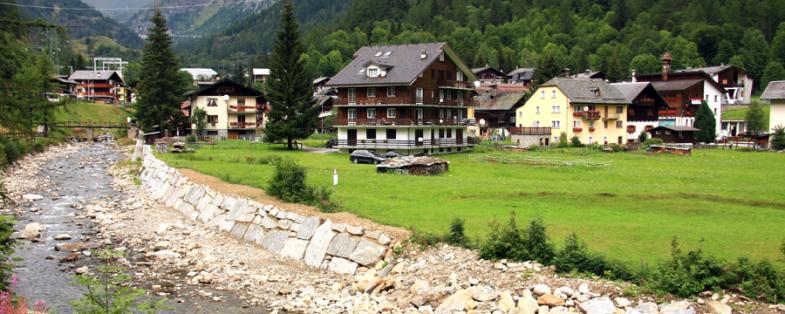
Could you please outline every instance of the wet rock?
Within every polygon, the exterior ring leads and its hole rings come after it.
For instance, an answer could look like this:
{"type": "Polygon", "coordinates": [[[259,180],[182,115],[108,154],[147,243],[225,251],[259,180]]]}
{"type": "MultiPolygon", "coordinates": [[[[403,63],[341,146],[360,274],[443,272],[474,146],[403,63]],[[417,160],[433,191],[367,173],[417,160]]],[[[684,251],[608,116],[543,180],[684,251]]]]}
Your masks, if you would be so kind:
{"type": "Polygon", "coordinates": [[[22,197],[23,200],[28,201],[34,202],[35,201],[42,200],[44,197],[40,195],[36,194],[24,194],[22,197]]]}
{"type": "Polygon", "coordinates": [[[29,240],[36,241],[40,238],[42,231],[46,229],[42,224],[33,222],[35,223],[30,223],[26,225],[23,230],[19,232],[17,238],[21,239],[25,239],[29,240]]]}
{"type": "Polygon", "coordinates": [[[86,274],[90,271],[89,270],[88,266],[83,266],[76,269],[75,268],[75,273],[81,275],[86,274]]]}
{"type": "Polygon", "coordinates": [[[68,234],[59,234],[53,237],[54,240],[62,241],[65,240],[70,240],[72,237],[68,234]]]}

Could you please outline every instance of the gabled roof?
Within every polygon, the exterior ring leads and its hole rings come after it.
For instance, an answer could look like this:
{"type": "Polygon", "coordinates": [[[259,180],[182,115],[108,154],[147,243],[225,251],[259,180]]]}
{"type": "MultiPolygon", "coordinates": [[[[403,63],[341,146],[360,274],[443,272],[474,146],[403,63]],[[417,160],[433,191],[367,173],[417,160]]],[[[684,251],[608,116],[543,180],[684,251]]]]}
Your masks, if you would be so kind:
{"type": "Polygon", "coordinates": [[[759,99],[768,100],[781,100],[785,99],[785,81],[770,81],[759,99]]]}
{"type": "Polygon", "coordinates": [[[605,78],[605,74],[600,71],[596,71],[589,70],[580,73],[576,73],[574,77],[577,78],[588,79],[601,78],[605,78]]]}
{"type": "Polygon", "coordinates": [[[525,80],[532,80],[535,72],[535,68],[519,68],[512,71],[507,74],[507,77],[511,77],[520,74],[518,78],[518,79],[525,80]]]}
{"type": "Polygon", "coordinates": [[[502,76],[504,76],[504,73],[495,68],[488,65],[485,65],[487,66],[476,68],[472,68],[471,71],[476,75],[482,72],[490,70],[502,76]]]}
{"type": "Polygon", "coordinates": [[[181,68],[180,71],[184,71],[189,73],[192,76],[193,80],[197,80],[200,77],[210,77],[217,76],[218,74],[215,70],[208,68],[181,68]]]}
{"type": "Polygon", "coordinates": [[[636,98],[643,93],[648,89],[650,89],[655,98],[656,104],[665,104],[665,101],[650,82],[637,82],[633,83],[629,82],[623,82],[619,83],[610,83],[615,88],[626,98],[628,102],[633,103],[636,98]]]}
{"type": "Polygon", "coordinates": [[[742,73],[746,73],[744,70],[733,65],[727,64],[729,65],[710,66],[694,68],[686,69],[681,69],[674,71],[679,73],[684,72],[690,72],[701,71],[710,75],[713,75],[724,71],[730,69],[735,69],[742,73]]]}
{"type": "Polygon", "coordinates": [[[77,70],[70,75],[68,79],[75,81],[100,80],[106,80],[113,79],[118,81],[123,82],[123,80],[119,72],[112,70],[77,70]]]}
{"type": "Polygon", "coordinates": [[[254,76],[265,75],[270,75],[271,71],[269,68],[254,68],[253,67],[252,72],[254,76]]]}
{"type": "MultiPolygon", "coordinates": [[[[694,76],[698,76],[702,78],[707,81],[716,88],[722,93],[726,93],[726,90],[706,72],[698,70],[699,71],[692,71],[674,72],[668,74],[668,81],[689,80],[689,81],[694,80],[694,76]]],[[[637,79],[640,81],[649,81],[653,83],[657,81],[662,81],[662,73],[652,73],[650,74],[645,74],[637,75],[637,79]]],[[[655,83],[655,88],[661,91],[655,83]]]]}
{"type": "Polygon", "coordinates": [[[511,110],[525,98],[525,93],[500,93],[488,92],[477,96],[478,105],[474,109],[478,111],[491,110],[511,110]]]}
{"type": "Polygon", "coordinates": [[[378,46],[368,46],[360,48],[354,55],[352,61],[337,74],[330,79],[327,86],[344,86],[361,85],[365,86],[382,85],[407,85],[413,83],[419,75],[438,59],[439,55],[443,53],[459,67],[469,81],[477,80],[474,75],[449,46],[443,42],[433,43],[378,46]],[[373,78],[366,75],[365,70],[366,65],[371,63],[379,64],[392,67],[385,75],[373,78]],[[420,57],[425,51],[425,58],[420,57]]]}
{"type": "Polygon", "coordinates": [[[569,98],[571,102],[576,103],[609,104],[628,104],[630,103],[621,92],[603,80],[599,79],[567,78],[561,77],[556,77],[541,85],[541,87],[556,87],[569,98]],[[599,96],[594,92],[599,90],[599,96]]]}
{"type": "Polygon", "coordinates": [[[74,81],[65,76],[55,76],[51,78],[51,81],[56,81],[56,82],[64,84],[77,85],[80,83],[75,81],[74,81]]]}
{"type": "Polygon", "coordinates": [[[703,79],[686,79],[684,80],[679,80],[657,81],[651,82],[651,83],[657,91],[680,91],[685,90],[699,84],[703,84],[703,79]]]}
{"type": "Polygon", "coordinates": [[[319,77],[315,79],[314,79],[312,83],[312,84],[316,85],[324,82],[329,81],[330,77],[319,77]]]}
{"type": "Polygon", "coordinates": [[[184,96],[194,96],[211,95],[219,96],[225,94],[225,93],[217,91],[217,88],[221,86],[230,85],[234,87],[237,90],[231,94],[235,95],[258,96],[263,96],[261,91],[256,90],[252,88],[249,88],[228,79],[222,79],[212,84],[203,86],[195,90],[185,93],[184,96]]]}

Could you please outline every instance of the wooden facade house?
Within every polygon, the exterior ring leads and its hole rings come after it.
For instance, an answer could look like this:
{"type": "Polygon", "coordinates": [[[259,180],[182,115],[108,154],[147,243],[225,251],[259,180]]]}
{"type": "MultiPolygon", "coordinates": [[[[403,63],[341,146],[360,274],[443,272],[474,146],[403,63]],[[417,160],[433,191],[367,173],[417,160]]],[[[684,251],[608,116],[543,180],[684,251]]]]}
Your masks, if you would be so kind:
{"type": "Polygon", "coordinates": [[[721,105],[749,104],[752,97],[753,79],[747,75],[746,71],[733,65],[729,65],[721,64],[722,65],[676,70],[675,72],[681,75],[694,74],[692,75],[702,76],[702,73],[707,75],[721,86],[725,91],[721,101],[721,105]]]}
{"type": "Polygon", "coordinates": [[[668,109],[667,103],[661,95],[657,91],[651,83],[647,82],[624,82],[610,84],[617,89],[627,100],[630,104],[627,111],[627,125],[626,129],[628,142],[633,142],[638,140],[642,132],[650,133],[653,128],[659,126],[659,115],[660,111],[668,109]]]}
{"type": "Polygon", "coordinates": [[[459,151],[474,145],[467,133],[467,126],[472,123],[468,118],[467,109],[474,104],[473,73],[446,43],[417,44],[362,47],[354,54],[353,61],[328,81],[327,86],[336,89],[336,98],[334,104],[337,114],[335,125],[338,135],[338,148],[344,150],[366,149],[379,152],[396,151],[412,154],[428,154],[459,151]]]}
{"type": "Polygon", "coordinates": [[[512,71],[507,74],[507,84],[516,84],[521,85],[527,88],[531,88],[534,78],[535,72],[535,68],[519,68],[512,71]]]}
{"type": "Polygon", "coordinates": [[[695,143],[695,132],[699,131],[699,129],[689,126],[659,126],[652,129],[651,133],[653,138],[661,139],[665,143],[674,143],[678,144],[685,143],[695,143]]]}
{"type": "Polygon", "coordinates": [[[488,86],[483,86],[476,88],[477,95],[476,100],[477,105],[473,109],[473,117],[476,122],[479,129],[478,134],[482,137],[488,137],[498,130],[502,132],[505,137],[509,132],[509,128],[516,127],[515,120],[516,110],[525,104],[528,88],[517,84],[496,84],[488,86]]]}
{"type": "Polygon", "coordinates": [[[488,65],[483,66],[485,67],[472,68],[472,72],[477,78],[481,84],[494,84],[503,83],[506,77],[504,73],[497,69],[488,65]]]}
{"type": "Polygon", "coordinates": [[[266,102],[261,92],[234,82],[228,79],[223,79],[211,85],[201,87],[185,94],[186,101],[181,105],[181,109],[189,111],[189,116],[193,116],[193,110],[200,108],[207,112],[207,124],[205,136],[221,139],[254,139],[264,126],[265,118],[266,102]]]}
{"type": "Polygon", "coordinates": [[[110,70],[76,70],[68,78],[69,81],[74,81],[78,83],[74,93],[77,98],[92,100],[97,102],[112,103],[116,103],[119,101],[127,101],[125,83],[121,75],[118,71],[110,70]]]}

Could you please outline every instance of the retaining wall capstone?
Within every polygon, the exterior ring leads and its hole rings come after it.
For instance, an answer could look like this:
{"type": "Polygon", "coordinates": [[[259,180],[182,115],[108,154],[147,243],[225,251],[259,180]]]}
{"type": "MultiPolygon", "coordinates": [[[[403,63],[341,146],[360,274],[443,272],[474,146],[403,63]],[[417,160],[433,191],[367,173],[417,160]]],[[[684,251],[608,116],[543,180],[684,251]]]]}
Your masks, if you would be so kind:
{"type": "Polygon", "coordinates": [[[269,204],[260,204],[251,200],[216,192],[205,186],[192,182],[176,170],[155,157],[150,146],[146,145],[142,151],[143,169],[139,176],[143,186],[151,196],[167,207],[173,208],[190,219],[225,232],[238,239],[254,243],[271,252],[291,259],[303,261],[306,265],[344,274],[354,274],[358,267],[372,267],[386,256],[395,241],[382,232],[366,230],[362,227],[338,223],[312,216],[305,216],[292,212],[288,212],[269,204]]]}

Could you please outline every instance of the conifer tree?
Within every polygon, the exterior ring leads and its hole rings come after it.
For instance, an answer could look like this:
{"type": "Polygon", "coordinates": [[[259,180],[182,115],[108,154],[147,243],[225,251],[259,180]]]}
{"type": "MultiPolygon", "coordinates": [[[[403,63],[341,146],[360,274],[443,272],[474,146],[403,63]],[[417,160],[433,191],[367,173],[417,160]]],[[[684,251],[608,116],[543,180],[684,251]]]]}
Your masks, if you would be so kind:
{"type": "Polygon", "coordinates": [[[700,129],[696,133],[696,141],[701,142],[707,143],[714,142],[716,138],[716,121],[712,112],[707,103],[703,101],[698,110],[695,116],[694,127],[700,129]]]}
{"type": "Polygon", "coordinates": [[[301,40],[299,27],[295,18],[293,6],[291,0],[287,0],[283,9],[281,24],[274,46],[270,62],[271,74],[266,82],[268,91],[267,98],[271,106],[271,110],[268,114],[269,119],[265,127],[265,140],[272,143],[284,139],[288,149],[293,149],[295,139],[306,138],[312,133],[317,121],[317,109],[314,105],[313,96],[312,77],[304,68],[304,61],[300,56],[305,52],[301,40]]]}
{"type": "Polygon", "coordinates": [[[172,50],[172,41],[168,33],[165,17],[157,9],[151,20],[153,24],[142,52],[142,64],[140,74],[138,90],[139,99],[135,106],[135,114],[136,120],[141,129],[146,131],[155,130],[161,131],[168,130],[182,122],[182,116],[179,105],[186,87],[183,83],[182,76],[178,74],[179,68],[178,61],[172,50]]]}
{"type": "Polygon", "coordinates": [[[754,132],[759,132],[764,130],[764,114],[760,105],[757,101],[753,101],[749,106],[748,110],[746,113],[745,118],[747,130],[754,132]]]}

